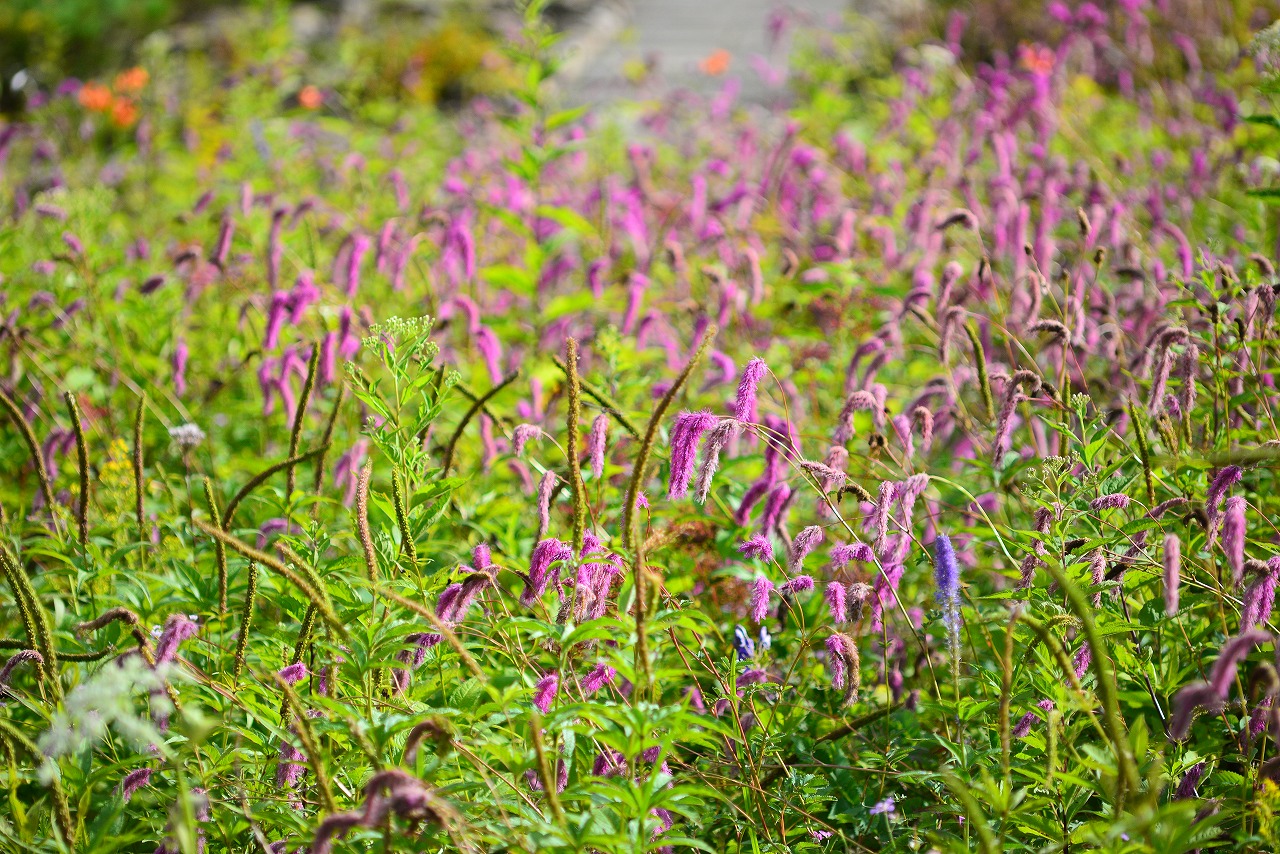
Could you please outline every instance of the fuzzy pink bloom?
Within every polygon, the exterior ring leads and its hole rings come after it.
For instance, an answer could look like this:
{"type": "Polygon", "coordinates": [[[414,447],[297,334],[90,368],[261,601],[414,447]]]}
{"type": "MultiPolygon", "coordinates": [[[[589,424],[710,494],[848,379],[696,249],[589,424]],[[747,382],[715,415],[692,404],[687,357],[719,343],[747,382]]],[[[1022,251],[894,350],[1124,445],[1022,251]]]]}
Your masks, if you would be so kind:
{"type": "Polygon", "coordinates": [[[525,580],[525,588],[520,598],[521,603],[527,607],[531,606],[541,598],[551,578],[550,568],[554,562],[573,559],[573,551],[571,547],[557,539],[550,538],[539,541],[531,552],[529,573],[525,580]]]}
{"type": "Polygon", "coordinates": [[[139,790],[149,784],[153,772],[151,768],[144,767],[129,772],[121,781],[119,789],[124,802],[128,803],[132,797],[139,790]]]}
{"type": "Polygon", "coordinates": [[[536,683],[533,703],[541,713],[546,714],[549,710],[557,694],[559,679],[557,674],[553,673],[545,676],[536,683]]]}
{"type": "Polygon", "coordinates": [[[365,256],[372,246],[372,242],[367,236],[357,233],[354,237],[347,260],[345,288],[348,297],[354,297],[360,285],[360,270],[365,256]]]}
{"type": "Polygon", "coordinates": [[[837,624],[845,623],[847,616],[847,600],[845,587],[838,582],[830,582],[825,589],[824,596],[829,609],[832,621],[837,624]]]}
{"type": "Polygon", "coordinates": [[[609,422],[607,414],[600,414],[593,421],[589,435],[587,449],[590,467],[594,477],[599,480],[603,475],[609,427],[609,422]]]}
{"type": "Polygon", "coordinates": [[[788,560],[789,571],[796,572],[802,567],[804,560],[817,546],[822,541],[824,534],[823,529],[818,526],[808,526],[796,535],[792,543],[788,560]]]}
{"type": "Polygon", "coordinates": [[[1090,504],[1090,507],[1095,510],[1114,509],[1124,509],[1130,504],[1130,497],[1122,493],[1114,493],[1105,495],[1093,500],[1090,504]]]}
{"type": "Polygon", "coordinates": [[[488,545],[484,543],[480,543],[475,546],[472,551],[472,566],[475,571],[487,571],[492,565],[491,551],[488,545]]]}
{"type": "Polygon", "coordinates": [[[757,558],[768,563],[773,560],[773,548],[771,543],[765,535],[757,533],[751,536],[739,545],[739,551],[747,558],[757,558]]]}
{"type": "Polygon", "coordinates": [[[537,505],[539,522],[538,539],[544,538],[550,527],[550,504],[553,491],[558,479],[553,470],[547,470],[540,481],[537,497],[537,505]]]}
{"type": "Polygon", "coordinates": [[[1266,727],[1267,721],[1270,716],[1273,697],[1266,697],[1262,701],[1255,705],[1251,713],[1249,723],[1249,734],[1250,738],[1255,738],[1261,734],[1266,727]]]}
{"type": "Polygon", "coordinates": [[[869,411],[878,416],[881,409],[880,403],[872,392],[865,390],[856,390],[848,396],[838,416],[837,427],[832,438],[833,444],[840,446],[847,444],[855,434],[853,423],[853,416],[858,411],[869,411]]]}
{"type": "Polygon", "coordinates": [[[1174,361],[1174,353],[1166,346],[1160,352],[1149,392],[1148,411],[1154,414],[1158,414],[1164,409],[1165,393],[1168,381],[1174,361]]]}
{"type": "Polygon", "coordinates": [[[23,663],[33,663],[38,666],[43,664],[43,656],[36,650],[21,650],[16,653],[8,660],[0,671],[0,695],[4,694],[3,689],[9,685],[14,670],[23,663]]]}
{"type": "Polygon", "coordinates": [[[830,568],[833,573],[843,569],[850,561],[869,562],[874,561],[874,552],[868,544],[860,542],[856,542],[848,544],[837,544],[830,550],[830,568]]]}
{"type": "MultiPolygon", "coordinates": [[[[531,791],[536,792],[540,792],[544,790],[544,785],[542,779],[534,769],[530,769],[525,772],[525,781],[531,791]]],[[[568,768],[563,760],[557,759],[557,777],[556,782],[557,792],[563,792],[567,786],[568,778],[568,768]]]]}
{"type": "Polygon", "coordinates": [[[1186,737],[1195,711],[1199,708],[1204,708],[1214,714],[1222,708],[1223,700],[1213,686],[1206,682],[1195,682],[1181,688],[1173,698],[1173,710],[1170,720],[1169,735],[1172,740],[1179,741],[1186,737]]]}
{"type": "Polygon", "coordinates": [[[1246,508],[1245,499],[1241,496],[1231,496],[1226,500],[1222,530],[1222,545],[1228,564],[1232,571],[1232,578],[1235,585],[1239,585],[1244,575],[1244,549],[1246,522],[1245,513],[1246,508]]]}
{"type": "Polygon", "coordinates": [[[278,788],[285,789],[295,788],[305,770],[306,757],[295,747],[287,741],[282,741],[281,743],[275,781],[278,788]]]}
{"type": "Polygon", "coordinates": [[[171,361],[175,394],[179,396],[185,395],[187,390],[186,370],[189,360],[189,349],[183,338],[179,338],[175,345],[171,361]]]}
{"type": "Polygon", "coordinates": [[[234,221],[227,215],[222,221],[218,238],[213,252],[210,261],[220,269],[224,269],[229,252],[234,232],[234,221]]]}
{"type": "Polygon", "coordinates": [[[792,495],[790,487],[785,483],[778,483],[769,494],[761,520],[761,530],[766,533],[778,527],[785,511],[789,504],[792,495]]]}
{"type": "Polygon", "coordinates": [[[1274,605],[1278,575],[1280,577],[1280,558],[1272,558],[1267,562],[1267,567],[1246,589],[1242,598],[1241,623],[1241,631],[1249,630],[1269,619],[1274,605]]]}
{"type": "Polygon", "coordinates": [[[1184,497],[1177,497],[1162,502],[1151,509],[1147,514],[1149,518],[1158,519],[1162,517],[1165,512],[1172,508],[1188,503],[1188,499],[1184,497]]]}
{"type": "Polygon", "coordinates": [[[1074,668],[1077,679],[1082,679],[1092,663],[1093,660],[1091,647],[1086,643],[1082,643],[1073,659],[1074,668]]]}
{"type": "Polygon", "coordinates": [[[708,497],[712,479],[719,466],[719,458],[722,451],[738,430],[738,423],[730,419],[724,419],[712,430],[703,446],[702,461],[695,486],[695,500],[699,503],[704,503],[708,497]]]}
{"type": "Polygon", "coordinates": [[[1206,496],[1205,509],[1207,518],[1208,544],[1211,548],[1216,539],[1218,529],[1220,509],[1223,499],[1229,490],[1242,479],[1243,472],[1239,466],[1231,465],[1223,468],[1215,476],[1211,482],[1206,496]]]}
{"type": "Polygon", "coordinates": [[[808,575],[799,575],[782,584],[779,588],[779,591],[784,594],[793,595],[799,592],[812,590],[814,586],[814,581],[812,577],[808,575]]]}
{"type": "Polygon", "coordinates": [[[921,434],[921,446],[923,451],[927,452],[932,445],[934,426],[934,417],[932,412],[924,406],[916,406],[911,413],[912,421],[919,426],[921,434]]]}
{"type": "Polygon", "coordinates": [[[736,525],[745,526],[755,505],[766,495],[773,485],[769,479],[765,478],[757,481],[748,488],[744,494],[734,516],[736,525]]]}
{"type": "Polygon", "coordinates": [[[758,387],[767,370],[766,362],[758,358],[752,358],[744,368],[737,391],[734,407],[734,417],[739,421],[751,423],[758,420],[757,403],[758,387]]]}
{"type": "Polygon", "coordinates": [[[543,431],[539,426],[532,424],[518,424],[513,428],[512,435],[512,451],[515,456],[522,456],[529,441],[533,439],[539,438],[543,435],[543,431]]]}
{"type": "Polygon", "coordinates": [[[766,577],[762,575],[758,575],[752,584],[752,590],[750,602],[751,618],[755,623],[761,623],[767,617],[770,595],[774,590],[774,584],[766,577]]]}
{"type": "Polygon", "coordinates": [[[856,691],[860,678],[857,671],[859,656],[851,638],[839,632],[835,632],[826,639],[827,663],[832,679],[832,686],[838,690],[846,690],[847,698],[852,699],[856,691]]]}
{"type": "Polygon", "coordinates": [[[697,446],[704,433],[713,428],[719,419],[707,409],[697,412],[683,412],[678,415],[670,435],[670,479],[668,493],[668,498],[673,499],[683,498],[687,495],[695,464],[697,446]]]}
{"type": "MultiPolygon", "coordinates": [[[[1041,562],[1037,554],[1034,551],[1027,554],[1020,565],[1020,575],[1019,580],[1015,587],[1018,590],[1028,589],[1034,584],[1035,571],[1041,562]]],[[[1100,593],[1095,599],[1095,604],[1100,604],[1100,593]]]]}
{"type": "Polygon", "coordinates": [[[436,605],[437,616],[442,620],[448,623],[454,623],[459,619],[458,610],[463,594],[463,585],[459,583],[454,583],[447,586],[438,598],[436,605]]]}
{"type": "MultiPolygon", "coordinates": [[[[1105,554],[1102,549],[1093,549],[1090,561],[1090,583],[1097,588],[1105,581],[1106,562],[1105,554]]],[[[1096,608],[1100,607],[1103,591],[1099,588],[1094,594],[1092,605],[1096,608]]]]}
{"type": "Polygon", "coordinates": [[[1172,533],[1165,536],[1164,547],[1164,559],[1163,563],[1165,608],[1167,616],[1175,616],[1178,610],[1180,575],[1180,542],[1177,536],[1172,533]]]}
{"type": "Polygon", "coordinates": [[[1010,450],[1013,419],[1017,405],[1028,398],[1016,393],[1011,393],[1005,398],[998,415],[992,450],[992,458],[993,464],[1000,464],[1006,453],[1010,450]]]}
{"type": "Polygon", "coordinates": [[[1221,698],[1225,700],[1236,675],[1240,661],[1244,659],[1254,647],[1273,640],[1273,636],[1268,632],[1260,630],[1249,630],[1227,640],[1223,645],[1210,673],[1209,683],[1221,698]]]}
{"type": "Polygon", "coordinates": [[[1026,712],[1013,728],[1011,733],[1012,737],[1021,739],[1026,737],[1030,732],[1031,728],[1039,719],[1035,712],[1026,712]]]}
{"type": "Polygon", "coordinates": [[[616,669],[600,662],[583,678],[582,685],[585,694],[594,694],[602,688],[613,683],[616,673],[616,669]]]}
{"type": "Polygon", "coordinates": [[[879,487],[878,496],[871,517],[871,524],[875,534],[873,549],[877,553],[883,554],[886,539],[888,535],[888,525],[891,505],[896,493],[897,485],[890,481],[882,481],[879,487]]]}
{"type": "Polygon", "coordinates": [[[184,641],[194,636],[198,631],[198,625],[182,614],[174,614],[167,619],[159,639],[156,644],[155,659],[157,666],[172,661],[176,656],[179,645],[184,641]]]}
{"type": "Polygon", "coordinates": [[[307,676],[307,668],[304,662],[299,661],[291,664],[282,669],[278,673],[279,678],[290,685],[295,684],[307,676]]]}

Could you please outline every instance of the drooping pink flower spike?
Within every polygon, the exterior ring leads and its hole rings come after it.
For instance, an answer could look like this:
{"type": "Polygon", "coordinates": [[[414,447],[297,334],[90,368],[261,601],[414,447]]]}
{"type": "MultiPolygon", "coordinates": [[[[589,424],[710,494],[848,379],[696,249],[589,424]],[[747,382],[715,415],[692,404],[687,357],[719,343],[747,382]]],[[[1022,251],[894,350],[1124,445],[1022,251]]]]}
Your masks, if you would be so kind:
{"type": "Polygon", "coordinates": [[[799,575],[784,583],[778,588],[779,592],[785,595],[793,595],[797,593],[812,590],[814,586],[814,581],[812,577],[808,575],[799,575]]]}
{"type": "Polygon", "coordinates": [[[1238,465],[1231,465],[1223,468],[1215,476],[1211,482],[1207,492],[1205,505],[1207,538],[1207,545],[1211,548],[1216,541],[1219,527],[1222,502],[1228,491],[1243,478],[1243,470],[1238,465]]]}
{"type": "Polygon", "coordinates": [[[1244,571],[1244,548],[1246,528],[1246,519],[1245,514],[1246,504],[1243,496],[1231,496],[1226,500],[1222,530],[1222,545],[1228,565],[1232,572],[1233,583],[1238,586],[1243,579],[1244,571]]]}
{"type": "Polygon", "coordinates": [[[616,672],[614,668],[603,663],[599,663],[582,679],[582,689],[588,695],[593,694],[613,682],[616,672]]]}
{"type": "Polygon", "coordinates": [[[856,561],[866,563],[874,560],[874,553],[870,545],[860,542],[847,543],[839,543],[832,547],[830,554],[830,569],[832,573],[840,571],[852,561],[856,561]]]}
{"type": "Polygon", "coordinates": [[[521,604],[529,608],[542,597],[551,578],[551,565],[558,561],[571,560],[574,552],[570,546],[553,537],[537,542],[531,554],[529,572],[525,579],[525,588],[520,598],[521,604]]]}
{"type": "Polygon", "coordinates": [[[830,582],[825,589],[824,595],[833,623],[842,625],[847,619],[847,590],[840,582],[830,582]]]}
{"type": "Polygon", "coordinates": [[[1165,610],[1167,616],[1174,616],[1178,613],[1180,574],[1180,542],[1176,534],[1169,534],[1165,536],[1164,547],[1164,559],[1163,563],[1165,610]]]}
{"type": "Polygon", "coordinates": [[[1273,557],[1261,566],[1256,578],[1246,589],[1242,598],[1241,621],[1241,631],[1247,631],[1269,620],[1275,602],[1277,583],[1280,578],[1280,557],[1273,557]]]}
{"type": "Polygon", "coordinates": [[[758,575],[752,584],[752,590],[750,602],[751,618],[753,622],[760,623],[767,617],[770,597],[774,590],[774,584],[765,575],[758,575]]]}
{"type": "Polygon", "coordinates": [[[170,662],[175,659],[180,643],[194,636],[198,631],[198,625],[185,615],[179,613],[171,616],[167,619],[156,645],[155,658],[157,666],[170,662]]]}
{"type": "Polygon", "coordinates": [[[702,460],[695,486],[695,500],[699,503],[705,503],[710,491],[712,479],[719,466],[719,457],[724,448],[731,440],[739,428],[739,423],[731,419],[723,419],[711,431],[703,445],[702,460]]]}
{"type": "Polygon", "coordinates": [[[119,787],[120,793],[125,803],[129,802],[138,791],[149,784],[153,771],[149,766],[132,770],[122,779],[119,787]]]}
{"type": "Polygon", "coordinates": [[[1273,636],[1268,632],[1261,630],[1248,630],[1228,639],[1223,645],[1209,675],[1209,683],[1221,698],[1225,700],[1236,675],[1239,664],[1249,653],[1255,647],[1273,640],[1273,636]]]}
{"type": "Polygon", "coordinates": [[[761,358],[752,358],[745,367],[741,376],[734,405],[734,418],[741,422],[753,423],[758,420],[757,400],[759,383],[767,371],[767,364],[761,358]]]}
{"type": "Polygon", "coordinates": [[[773,547],[768,537],[763,534],[758,533],[752,535],[738,546],[739,550],[746,558],[757,558],[765,562],[771,562],[773,558],[773,547]]]}
{"type": "Polygon", "coordinates": [[[609,428],[609,420],[607,415],[602,413],[593,420],[587,445],[588,459],[593,476],[598,480],[603,476],[609,428]]]}
{"type": "Polygon", "coordinates": [[[1094,510],[1117,509],[1125,509],[1130,504],[1130,497],[1122,493],[1112,493],[1100,497],[1091,501],[1090,506],[1094,510]]]}
{"type": "Polygon", "coordinates": [[[552,673],[545,676],[536,683],[533,703],[541,713],[546,714],[549,710],[558,692],[559,678],[557,674],[552,673]]]}
{"type": "Polygon", "coordinates": [[[818,526],[808,526],[798,533],[793,540],[788,558],[788,570],[793,573],[799,572],[803,565],[804,560],[822,541],[824,534],[823,529],[818,526]]]}
{"type": "Polygon", "coordinates": [[[704,433],[713,428],[719,419],[707,409],[697,412],[683,412],[678,415],[670,435],[670,479],[668,493],[668,498],[673,499],[683,498],[687,495],[695,464],[697,446],[704,433]]]}

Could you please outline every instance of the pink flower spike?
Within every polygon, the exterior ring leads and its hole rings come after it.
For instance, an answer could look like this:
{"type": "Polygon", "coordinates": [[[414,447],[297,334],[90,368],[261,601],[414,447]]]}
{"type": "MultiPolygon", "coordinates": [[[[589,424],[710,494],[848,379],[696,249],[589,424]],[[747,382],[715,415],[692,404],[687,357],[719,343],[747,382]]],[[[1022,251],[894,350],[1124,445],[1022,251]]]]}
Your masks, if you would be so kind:
{"type": "Polygon", "coordinates": [[[751,617],[755,623],[761,623],[767,615],[770,595],[775,589],[773,584],[766,576],[758,575],[752,585],[752,592],[750,601],[751,617]]]}
{"type": "Polygon", "coordinates": [[[845,587],[838,582],[832,582],[827,585],[824,593],[824,597],[827,603],[833,623],[841,624],[847,621],[847,596],[845,587]]]}
{"type": "Polygon", "coordinates": [[[551,673],[539,680],[535,687],[534,704],[542,714],[547,714],[557,694],[559,678],[557,674],[551,673]]]}
{"type": "Polygon", "coordinates": [[[1260,630],[1249,630],[1229,639],[1223,645],[1221,651],[1210,672],[1209,683],[1220,698],[1225,700],[1236,675],[1239,664],[1254,647],[1273,640],[1273,636],[1268,632],[1260,630]]]}
{"type": "Polygon", "coordinates": [[[1178,610],[1180,573],[1180,542],[1176,534],[1167,534],[1164,543],[1164,591],[1166,615],[1175,616],[1178,610]]]}
{"type": "Polygon", "coordinates": [[[594,694],[602,688],[613,683],[616,673],[615,669],[601,662],[583,678],[582,685],[585,694],[594,694]]]}
{"type": "Polygon", "coordinates": [[[793,595],[799,592],[812,590],[814,586],[814,581],[812,577],[808,575],[799,575],[788,581],[779,587],[779,591],[784,594],[793,595]]]}
{"type": "Polygon", "coordinates": [[[1124,509],[1130,504],[1130,497],[1122,493],[1114,493],[1102,496],[1094,500],[1090,503],[1090,507],[1095,510],[1114,509],[1124,509]]]}
{"type": "Polygon", "coordinates": [[[767,371],[767,365],[762,359],[752,358],[744,368],[737,391],[734,407],[734,418],[739,421],[751,423],[758,420],[757,397],[759,383],[767,371]]]}
{"type": "Polygon", "coordinates": [[[704,433],[713,428],[719,419],[707,409],[697,412],[683,412],[678,415],[670,435],[670,480],[667,498],[674,499],[683,498],[687,495],[695,464],[697,446],[704,433]]]}
{"type": "Polygon", "coordinates": [[[773,561],[773,548],[771,543],[765,535],[757,533],[753,535],[739,545],[739,550],[747,558],[757,558],[765,562],[773,561]]]}
{"type": "Polygon", "coordinates": [[[1246,506],[1244,496],[1231,496],[1226,500],[1222,533],[1222,545],[1228,565],[1231,569],[1233,582],[1238,586],[1243,578],[1244,570],[1244,548],[1246,528],[1245,510],[1246,506]]]}
{"type": "Polygon", "coordinates": [[[600,414],[593,421],[590,432],[587,447],[590,468],[594,477],[598,480],[603,477],[608,436],[609,421],[607,414],[600,414]]]}
{"type": "Polygon", "coordinates": [[[122,780],[120,786],[120,793],[125,803],[129,802],[133,795],[142,788],[148,785],[153,772],[151,768],[145,767],[130,771],[122,780]]]}
{"type": "Polygon", "coordinates": [[[295,684],[307,676],[307,669],[305,663],[299,661],[291,664],[280,670],[278,674],[279,678],[290,685],[295,684]]]}
{"type": "Polygon", "coordinates": [[[194,636],[198,630],[198,626],[186,616],[179,613],[168,617],[156,646],[155,659],[157,665],[165,664],[173,660],[176,656],[179,645],[184,641],[194,636]]]}
{"type": "Polygon", "coordinates": [[[813,551],[822,540],[824,535],[823,529],[818,526],[810,526],[803,529],[793,540],[788,561],[788,567],[791,572],[796,572],[802,567],[804,559],[813,551]]]}

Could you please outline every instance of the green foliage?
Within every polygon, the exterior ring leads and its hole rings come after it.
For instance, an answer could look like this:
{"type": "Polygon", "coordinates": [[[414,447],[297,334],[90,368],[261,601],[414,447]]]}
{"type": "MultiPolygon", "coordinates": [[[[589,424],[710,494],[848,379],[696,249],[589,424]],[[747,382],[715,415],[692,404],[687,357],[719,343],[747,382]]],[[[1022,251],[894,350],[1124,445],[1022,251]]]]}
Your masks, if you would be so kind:
{"type": "MultiPolygon", "coordinates": [[[[1185,259],[1142,204],[1114,217],[1126,257],[1107,261],[1083,211],[1045,229],[1058,244],[1053,267],[1035,273],[1039,325],[1012,296],[1021,245],[996,252],[989,223],[938,228],[922,217],[990,199],[1000,152],[946,146],[989,117],[963,112],[976,89],[962,64],[865,69],[854,88],[843,62],[856,40],[811,33],[798,61],[798,100],[772,137],[752,110],[624,106],[611,122],[555,102],[556,43],[533,4],[498,73],[508,97],[448,119],[429,105],[450,83],[388,83],[405,47],[350,39],[336,48],[351,77],[324,81],[275,20],[220,59],[156,54],[132,125],[62,97],[40,107],[12,140],[0,187],[18,212],[0,222],[6,410],[0,437],[0,646],[11,663],[0,716],[0,848],[36,851],[287,850],[333,841],[333,851],[1116,851],[1273,850],[1280,842],[1273,737],[1249,728],[1280,692],[1269,649],[1246,650],[1220,710],[1189,716],[1186,738],[1173,734],[1179,692],[1210,676],[1246,610],[1207,492],[1225,466],[1240,465],[1251,586],[1275,557],[1276,476],[1274,271],[1241,260],[1273,238],[1269,207],[1230,164],[1268,140],[1218,131],[1215,109],[1176,85],[1128,99],[1106,81],[1072,73],[1055,80],[1055,126],[1009,131],[1045,168],[1080,175],[1103,202],[1148,186],[1181,188],[1197,152],[1218,165],[1168,204],[1210,263],[1185,259]],[[734,398],[735,371],[756,355],[768,362],[756,422],[738,424],[703,506],[666,496],[682,418],[734,398]],[[691,185],[755,157],[762,168],[718,220],[755,253],[756,271],[686,211],[691,185]],[[745,558],[740,545],[760,527],[743,501],[764,470],[792,484],[775,559],[745,558]],[[841,252],[828,219],[809,235],[797,225],[818,196],[786,199],[783,172],[830,185],[864,220],[841,252]],[[837,562],[830,546],[877,539],[874,505],[882,490],[920,499],[885,522],[901,556],[837,562]],[[931,541],[946,532],[963,556],[960,626],[938,604],[931,541]],[[952,306],[916,281],[910,231],[963,269],[952,306]],[[862,595],[856,616],[833,619],[821,588],[833,580],[862,595]],[[581,342],[581,398],[570,418],[565,338],[581,342]],[[537,572],[532,559],[545,537],[586,541],[537,572]],[[1170,604],[1164,563],[1169,535],[1180,544],[1181,600],[1170,604]],[[821,526],[826,556],[787,554],[804,523],[821,526]],[[597,460],[563,434],[568,422],[595,433],[608,437],[597,460]],[[749,616],[752,585],[773,585],[761,633],[749,616]],[[894,355],[854,371],[860,347],[877,336],[894,355]],[[641,229],[617,212],[632,203],[650,216],[641,229]],[[804,572],[819,588],[775,592],[804,572]],[[83,421],[89,471],[71,448],[83,421]],[[305,83],[325,89],[310,107],[298,97],[305,83]],[[928,446],[917,405],[940,429],[928,446]],[[836,148],[862,143],[862,168],[836,148]],[[1096,299],[1072,309],[1084,281],[1096,299]],[[372,256],[350,260],[367,234],[372,256]]],[[[477,28],[457,47],[465,78],[493,46],[477,28]]]]}

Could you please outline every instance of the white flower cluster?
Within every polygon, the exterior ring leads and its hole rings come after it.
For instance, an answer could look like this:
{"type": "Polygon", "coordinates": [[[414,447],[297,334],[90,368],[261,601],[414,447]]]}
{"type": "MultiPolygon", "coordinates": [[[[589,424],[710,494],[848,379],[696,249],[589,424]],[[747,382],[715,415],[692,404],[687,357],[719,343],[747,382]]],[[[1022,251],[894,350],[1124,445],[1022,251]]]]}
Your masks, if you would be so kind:
{"type": "Polygon", "coordinates": [[[59,758],[79,753],[104,738],[110,728],[128,744],[139,751],[163,744],[164,738],[145,711],[139,710],[135,699],[144,692],[151,695],[151,714],[169,714],[173,709],[165,691],[165,666],[154,670],[138,655],[129,655],[101,669],[66,695],[63,709],[52,716],[49,729],[38,738],[37,744],[46,759],[39,772],[46,784],[58,775],[56,763],[59,758]]]}
{"type": "Polygon", "coordinates": [[[184,453],[195,447],[205,440],[206,436],[205,432],[195,424],[188,423],[169,428],[169,435],[184,453]]]}

